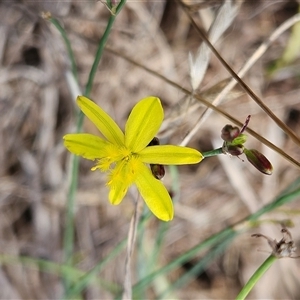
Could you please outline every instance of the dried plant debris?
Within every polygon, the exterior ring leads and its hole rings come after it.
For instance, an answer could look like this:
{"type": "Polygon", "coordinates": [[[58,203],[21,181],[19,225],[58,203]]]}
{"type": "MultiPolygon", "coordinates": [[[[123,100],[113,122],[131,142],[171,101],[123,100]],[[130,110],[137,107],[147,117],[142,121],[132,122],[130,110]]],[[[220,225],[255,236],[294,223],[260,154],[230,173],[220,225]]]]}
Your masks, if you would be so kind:
{"type": "Polygon", "coordinates": [[[283,236],[281,240],[277,242],[276,240],[262,234],[253,234],[250,236],[255,237],[261,237],[265,238],[268,242],[269,245],[272,249],[272,254],[278,258],[283,258],[287,257],[292,258],[299,258],[300,256],[295,256],[295,254],[297,247],[296,247],[291,234],[288,229],[284,228],[283,227],[281,231],[283,235],[283,236]]]}
{"type": "MultiPolygon", "coordinates": [[[[61,263],[63,259],[62,244],[65,226],[69,157],[63,147],[62,136],[74,129],[76,117],[75,99],[83,90],[110,13],[100,1],[49,1],[15,1],[0,1],[0,88],[0,232],[1,254],[46,259],[53,263],[61,263]],[[63,38],[52,23],[41,17],[43,10],[59,21],[70,41],[78,68],[78,87],[71,76],[71,64],[63,38]]],[[[172,80],[183,88],[192,89],[190,81],[189,53],[193,54],[194,81],[201,80],[195,91],[212,103],[230,81],[229,74],[214,56],[209,54],[204,73],[198,55],[202,40],[180,7],[172,1],[127,1],[122,12],[118,14],[108,44],[96,75],[91,97],[123,127],[130,111],[138,99],[153,94],[160,97],[166,116],[171,116],[172,120],[163,123],[164,131],[157,134],[161,144],[180,143],[207,108],[198,102],[192,101],[178,89],[150,73],[146,67],[172,80]],[[135,65],[123,57],[127,57],[143,66],[135,65]]],[[[247,69],[242,77],[264,100],[265,104],[278,116],[285,118],[290,128],[300,135],[299,79],[295,74],[299,58],[287,68],[277,69],[275,75],[267,75],[267,68],[279,61],[291,35],[291,27],[274,36],[286,20],[298,14],[298,1],[232,1],[208,0],[198,1],[184,0],[197,24],[207,35],[221,55],[236,72],[247,69]],[[225,31],[223,18],[229,25],[225,31]],[[226,6],[231,12],[226,15],[226,6]]],[[[246,200],[244,204],[227,171],[216,158],[204,160],[201,166],[179,166],[179,178],[174,169],[167,168],[162,182],[174,193],[176,216],[163,236],[165,240],[157,253],[156,268],[166,265],[205,239],[249,214],[248,207],[253,195],[259,200],[272,200],[293,181],[299,177],[299,169],[284,160],[274,152],[267,152],[255,138],[248,137],[244,147],[261,150],[276,168],[271,176],[258,176],[249,165],[240,163],[241,168],[229,169],[232,178],[243,178],[248,186],[238,185],[246,200]]],[[[104,174],[89,171],[93,163],[81,159],[74,223],[75,239],[74,243],[76,268],[84,272],[106,258],[127,234],[133,205],[124,203],[112,209],[108,206],[104,174]]],[[[55,299],[63,297],[62,277],[54,271],[49,273],[42,267],[29,267],[18,260],[14,263],[2,260],[0,275],[0,299],[55,299]]],[[[198,285],[198,280],[179,288],[171,298],[186,299],[232,299],[240,285],[239,273],[248,274],[254,266],[248,252],[241,254],[241,261],[250,262],[224,270],[222,258],[214,261],[204,274],[211,283],[206,289],[198,285]]],[[[300,150],[238,86],[223,100],[220,107],[231,116],[243,121],[250,113],[253,130],[279,147],[300,162],[300,150]]],[[[188,145],[206,152],[211,148],[214,139],[224,125],[232,122],[213,112],[203,122],[188,145]]],[[[124,274],[119,270],[124,264],[125,252],[121,252],[100,274],[106,282],[116,284],[124,282],[124,274]]],[[[138,246],[146,249],[145,256],[160,238],[160,223],[150,220],[138,246]]],[[[101,285],[97,283],[88,285],[81,296],[87,299],[112,299],[115,295],[110,288],[115,285],[101,285]]],[[[281,272],[273,272],[271,281],[279,283],[274,286],[277,298],[288,299],[291,294],[291,280],[281,272]]],[[[240,127],[229,131],[228,154],[241,148],[231,144],[236,137],[234,133],[246,134],[240,127]]],[[[236,257],[236,252],[244,247],[243,241],[237,238],[235,246],[226,248],[226,257],[236,257]]],[[[151,173],[158,178],[163,176],[163,165],[153,164],[151,173]]],[[[145,293],[145,298],[158,298],[156,282],[145,293]]],[[[182,269],[171,271],[166,277],[173,281],[182,276],[182,269]]],[[[83,131],[96,134],[93,124],[86,120],[83,131]]],[[[266,290],[264,285],[256,292],[259,299],[264,298],[266,290]]],[[[292,208],[286,206],[287,210],[299,211],[300,201],[294,201],[292,208]]],[[[286,217],[286,211],[277,211],[280,218],[286,217]]],[[[295,278],[300,278],[300,268],[295,270],[295,278]]],[[[128,192],[128,201],[134,196],[133,190],[128,192]]],[[[296,290],[299,291],[299,280],[295,280],[296,290]]],[[[226,159],[233,165],[236,159],[226,159]]]]}

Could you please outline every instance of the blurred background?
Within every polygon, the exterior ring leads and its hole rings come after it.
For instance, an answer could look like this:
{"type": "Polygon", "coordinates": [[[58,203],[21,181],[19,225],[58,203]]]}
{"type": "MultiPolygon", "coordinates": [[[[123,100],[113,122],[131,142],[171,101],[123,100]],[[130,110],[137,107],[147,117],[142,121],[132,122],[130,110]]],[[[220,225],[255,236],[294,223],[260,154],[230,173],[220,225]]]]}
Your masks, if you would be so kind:
{"type": "MultiPolygon", "coordinates": [[[[69,155],[61,142],[63,135],[75,131],[76,113],[75,97],[84,90],[99,42],[111,13],[101,1],[24,1],[0,1],[0,259],[0,299],[60,299],[63,294],[62,276],[56,271],[46,271],[34,264],[9,258],[25,257],[63,264],[63,240],[69,179],[69,155]],[[73,83],[70,59],[61,35],[51,22],[43,18],[46,12],[59,21],[69,37],[78,68],[79,86],[73,83]]],[[[179,144],[193,128],[206,107],[183,93],[179,87],[191,90],[189,67],[189,53],[196,55],[202,40],[181,7],[174,1],[128,1],[117,18],[98,69],[90,97],[110,114],[122,128],[130,111],[137,101],[149,95],[161,98],[165,112],[165,121],[158,136],[163,144],[168,143],[179,144]],[[177,83],[179,88],[152,74],[145,67],[177,83]]],[[[244,158],[221,156],[209,158],[196,165],[167,168],[164,183],[173,196],[175,205],[175,218],[168,225],[163,244],[156,257],[155,268],[159,269],[207,238],[262,208],[299,177],[299,168],[249,135],[246,147],[259,149],[273,163],[274,171],[271,176],[262,175],[244,158]]],[[[168,299],[233,299],[247,280],[269,254],[257,250],[272,252],[266,242],[251,238],[252,233],[263,233],[279,241],[281,237],[279,221],[287,220],[296,227],[290,229],[296,245],[300,245],[299,218],[299,199],[262,216],[255,226],[250,225],[201,271],[164,297],[168,299]]],[[[89,171],[94,162],[81,159],[74,226],[75,230],[74,260],[78,269],[87,271],[110,254],[127,235],[134,206],[134,196],[130,192],[122,203],[116,207],[109,204],[103,173],[89,171]]],[[[275,114],[299,136],[300,132],[299,47],[300,33],[299,26],[293,26],[282,32],[268,46],[265,53],[255,61],[243,79],[275,114]]],[[[299,1],[236,1],[232,3],[236,11],[232,23],[214,45],[229,65],[237,72],[243,67],[255,51],[286,21],[299,12],[299,1]]],[[[296,160],[300,159],[300,149],[249,96],[237,84],[219,106],[242,123],[251,114],[250,127],[257,133],[272,142],[296,160]]],[[[299,299],[299,261],[290,259],[283,259],[276,262],[254,289],[252,299],[299,299]]],[[[231,122],[217,112],[211,112],[187,145],[205,151],[222,146],[221,129],[231,122]]],[[[204,78],[196,92],[211,103],[231,77],[215,56],[210,56],[204,78]]],[[[139,257],[141,251],[155,251],[155,243],[160,222],[152,217],[145,227],[134,255],[133,272],[133,283],[138,282],[145,267],[139,257]]],[[[190,14],[201,29],[207,32],[225,1],[202,1],[184,1],[190,14]]],[[[209,256],[209,251],[198,254],[150,285],[144,294],[150,299],[157,299],[163,285],[169,285],[185,274],[203,257],[209,256]]],[[[103,269],[97,277],[120,288],[123,284],[125,249],[103,269]]],[[[82,299],[112,299],[117,295],[111,289],[97,284],[89,284],[82,294],[82,299]]],[[[84,132],[98,134],[94,125],[85,119],[84,132]]]]}

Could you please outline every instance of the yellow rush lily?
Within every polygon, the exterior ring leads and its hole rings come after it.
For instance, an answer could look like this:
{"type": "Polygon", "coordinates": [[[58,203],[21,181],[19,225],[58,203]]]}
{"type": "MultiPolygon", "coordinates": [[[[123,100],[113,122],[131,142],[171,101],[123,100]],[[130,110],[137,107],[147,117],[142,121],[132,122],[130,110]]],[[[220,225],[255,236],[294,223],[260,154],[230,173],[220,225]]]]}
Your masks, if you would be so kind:
{"type": "Polygon", "coordinates": [[[191,148],[171,145],[167,145],[147,146],[157,133],[163,120],[164,114],[160,99],[150,96],[139,101],[132,110],[126,124],[124,133],[109,115],[98,106],[94,102],[83,96],[78,96],[77,103],[82,112],[92,121],[105,138],[86,133],[68,134],[64,136],[64,145],[73,154],[78,155],[91,160],[97,160],[96,164],[91,170],[99,169],[104,172],[108,172],[109,201],[114,205],[118,205],[123,199],[128,189],[132,184],[136,185],[141,195],[149,208],[155,216],[164,221],[168,221],[173,219],[174,211],[172,201],[168,192],[160,180],[156,179],[150,170],[148,164],[174,165],[190,164],[199,163],[203,158],[202,154],[196,150],[191,148]]]}

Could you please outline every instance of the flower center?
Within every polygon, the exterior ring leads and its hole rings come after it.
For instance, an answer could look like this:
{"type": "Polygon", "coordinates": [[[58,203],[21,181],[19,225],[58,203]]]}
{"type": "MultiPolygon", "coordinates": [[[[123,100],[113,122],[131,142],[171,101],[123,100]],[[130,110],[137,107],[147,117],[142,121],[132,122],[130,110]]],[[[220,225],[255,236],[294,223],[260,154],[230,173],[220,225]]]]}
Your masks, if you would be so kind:
{"type": "Polygon", "coordinates": [[[111,187],[122,182],[124,185],[129,187],[135,180],[138,173],[138,167],[137,158],[133,155],[129,155],[125,157],[121,160],[122,161],[117,162],[114,169],[111,170],[108,180],[107,185],[111,187]]]}
{"type": "Polygon", "coordinates": [[[106,150],[106,155],[98,160],[97,164],[91,169],[93,171],[97,169],[99,169],[104,172],[117,167],[117,166],[120,162],[129,163],[132,157],[132,155],[131,151],[127,148],[123,146],[124,147],[119,147],[113,144],[109,145],[106,150]]]}

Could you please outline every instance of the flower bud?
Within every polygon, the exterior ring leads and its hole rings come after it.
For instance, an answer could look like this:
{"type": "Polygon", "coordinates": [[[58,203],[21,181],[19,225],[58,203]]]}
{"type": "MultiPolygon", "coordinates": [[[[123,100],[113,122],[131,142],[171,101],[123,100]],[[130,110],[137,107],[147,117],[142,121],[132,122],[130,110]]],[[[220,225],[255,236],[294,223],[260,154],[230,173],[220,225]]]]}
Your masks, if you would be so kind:
{"type": "Polygon", "coordinates": [[[259,151],[255,149],[251,149],[249,150],[245,148],[244,151],[245,154],[249,162],[261,172],[267,175],[271,175],[273,171],[273,167],[269,160],[261,153],[259,151]]]}
{"type": "MultiPolygon", "coordinates": [[[[159,180],[163,178],[165,174],[165,169],[163,165],[157,164],[150,164],[151,171],[154,177],[159,180]]],[[[149,146],[155,146],[160,144],[160,142],[158,138],[156,137],[154,137],[150,142],[148,145],[149,146]]]]}
{"type": "Polygon", "coordinates": [[[233,141],[240,133],[240,131],[238,127],[233,127],[232,125],[228,125],[228,124],[224,126],[221,132],[221,137],[224,141],[229,142],[233,141]]]}
{"type": "Polygon", "coordinates": [[[150,164],[151,171],[153,175],[156,179],[160,179],[159,180],[163,178],[165,174],[165,169],[163,165],[157,164],[150,164]]]}
{"type": "Polygon", "coordinates": [[[233,145],[239,145],[244,144],[247,140],[247,135],[241,133],[235,138],[234,138],[230,144],[233,145]]]}
{"type": "Polygon", "coordinates": [[[158,138],[156,137],[155,137],[149,142],[148,146],[156,146],[160,144],[160,142],[158,138]]]}
{"type": "Polygon", "coordinates": [[[240,144],[241,145],[225,145],[224,149],[223,147],[224,152],[231,155],[232,156],[240,156],[244,151],[244,146],[240,144]]]}

